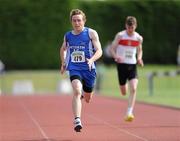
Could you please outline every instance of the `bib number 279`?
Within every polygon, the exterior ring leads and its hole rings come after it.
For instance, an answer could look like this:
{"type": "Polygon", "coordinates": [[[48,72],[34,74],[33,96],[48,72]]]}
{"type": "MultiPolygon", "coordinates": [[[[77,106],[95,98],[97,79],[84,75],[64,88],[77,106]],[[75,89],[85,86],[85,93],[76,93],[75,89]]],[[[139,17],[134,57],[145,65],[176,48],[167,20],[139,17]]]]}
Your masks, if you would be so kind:
{"type": "Polygon", "coordinates": [[[75,63],[84,62],[85,62],[85,56],[83,51],[74,51],[71,55],[71,61],[75,63]]]}

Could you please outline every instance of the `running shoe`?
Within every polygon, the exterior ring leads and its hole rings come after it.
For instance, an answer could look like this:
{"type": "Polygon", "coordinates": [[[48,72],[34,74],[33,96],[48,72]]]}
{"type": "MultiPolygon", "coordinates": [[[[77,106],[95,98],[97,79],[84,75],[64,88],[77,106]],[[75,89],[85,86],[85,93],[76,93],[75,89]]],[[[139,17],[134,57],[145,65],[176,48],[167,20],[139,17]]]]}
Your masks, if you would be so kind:
{"type": "Polygon", "coordinates": [[[133,121],[134,117],[134,115],[132,114],[128,114],[127,116],[126,114],[125,121],[129,122],[133,121]]]}
{"type": "Polygon", "coordinates": [[[82,126],[80,118],[76,118],[74,121],[74,130],[77,132],[81,132],[82,126]]]}

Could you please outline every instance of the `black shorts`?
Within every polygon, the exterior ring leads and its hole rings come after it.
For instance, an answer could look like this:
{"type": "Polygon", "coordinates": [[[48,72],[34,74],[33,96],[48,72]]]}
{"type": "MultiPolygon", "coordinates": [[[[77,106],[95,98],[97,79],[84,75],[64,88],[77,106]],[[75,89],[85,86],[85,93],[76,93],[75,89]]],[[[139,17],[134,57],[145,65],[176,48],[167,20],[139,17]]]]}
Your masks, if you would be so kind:
{"type": "Polygon", "coordinates": [[[119,84],[121,85],[125,85],[128,79],[129,80],[139,77],[137,75],[137,68],[136,64],[117,64],[117,68],[118,76],[119,84]]]}

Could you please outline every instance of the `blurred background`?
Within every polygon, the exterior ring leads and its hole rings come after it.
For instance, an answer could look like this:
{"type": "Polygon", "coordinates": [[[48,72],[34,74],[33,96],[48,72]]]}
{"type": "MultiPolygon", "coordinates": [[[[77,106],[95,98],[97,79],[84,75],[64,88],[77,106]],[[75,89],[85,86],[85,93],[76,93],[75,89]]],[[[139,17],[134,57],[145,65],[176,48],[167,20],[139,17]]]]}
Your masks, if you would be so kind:
{"type": "Polygon", "coordinates": [[[101,95],[126,99],[127,97],[120,96],[115,64],[109,54],[108,47],[116,33],[124,29],[124,24],[126,16],[136,16],[138,23],[137,31],[144,37],[143,48],[143,59],[145,64],[145,68],[138,67],[139,78],[139,82],[137,98],[138,101],[176,107],[180,108],[180,25],[180,0],[164,0],[160,1],[156,0],[15,0],[0,0],[0,87],[0,95],[31,95],[60,94],[71,94],[72,90],[70,86],[67,74],[62,76],[59,72],[61,62],[60,61],[59,50],[61,46],[65,32],[71,30],[71,25],[69,19],[69,13],[71,9],[78,8],[83,10],[87,17],[87,21],[86,26],[93,28],[98,32],[104,53],[102,58],[97,63],[97,73],[98,77],[96,85],[96,92],[101,95]]]}

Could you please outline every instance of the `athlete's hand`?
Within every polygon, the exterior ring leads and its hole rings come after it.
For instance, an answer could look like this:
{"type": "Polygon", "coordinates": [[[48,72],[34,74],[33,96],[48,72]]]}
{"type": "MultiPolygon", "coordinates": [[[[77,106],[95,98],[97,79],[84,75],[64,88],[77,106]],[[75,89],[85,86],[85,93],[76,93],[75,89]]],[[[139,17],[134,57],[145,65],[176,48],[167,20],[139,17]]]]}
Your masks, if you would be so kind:
{"type": "Polygon", "coordinates": [[[124,62],[123,61],[123,58],[121,56],[117,56],[114,58],[115,62],[120,63],[124,62]]]}
{"type": "Polygon", "coordinates": [[[66,69],[66,65],[63,63],[61,66],[60,73],[63,74],[64,74],[64,73],[66,69]]]}
{"type": "Polygon", "coordinates": [[[88,66],[89,66],[89,70],[91,71],[92,67],[92,65],[94,61],[91,59],[86,58],[88,66]]]}
{"type": "Polygon", "coordinates": [[[144,65],[144,64],[142,59],[138,59],[137,62],[142,68],[144,65]]]}

